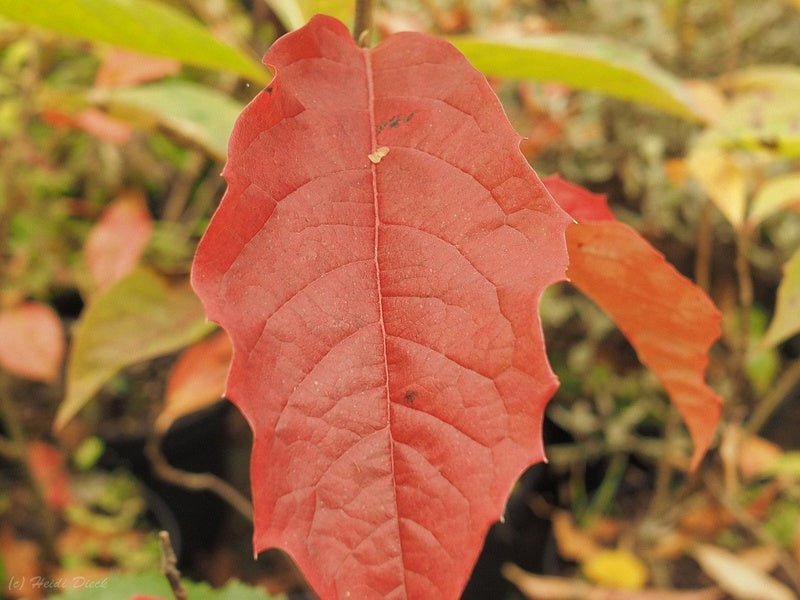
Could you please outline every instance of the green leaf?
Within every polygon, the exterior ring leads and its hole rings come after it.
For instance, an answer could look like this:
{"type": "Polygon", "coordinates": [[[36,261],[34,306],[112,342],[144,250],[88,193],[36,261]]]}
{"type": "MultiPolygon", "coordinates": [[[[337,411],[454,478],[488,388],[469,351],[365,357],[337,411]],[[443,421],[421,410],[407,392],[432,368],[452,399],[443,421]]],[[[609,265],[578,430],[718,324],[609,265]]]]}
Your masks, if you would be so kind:
{"type": "Polygon", "coordinates": [[[779,352],[774,348],[764,348],[760,342],[764,335],[767,324],[768,316],[765,311],[758,306],[754,306],[750,313],[750,344],[745,357],[745,372],[748,380],[758,394],[765,394],[772,385],[779,370],[781,361],[779,352]]]}
{"type": "Polygon", "coordinates": [[[201,338],[215,327],[206,321],[202,305],[188,286],[169,286],[165,280],[145,269],[138,269],[119,281],[89,304],[76,328],[68,362],[66,398],[59,407],[55,422],[56,429],[66,424],[99,390],[108,380],[125,367],[175,351],[201,338]]]}
{"type": "Polygon", "coordinates": [[[761,186],[752,203],[748,220],[751,225],[756,225],[765,219],[792,204],[800,202],[800,173],[791,173],[771,178],[761,186]]]}
{"type": "Polygon", "coordinates": [[[226,156],[228,139],[234,123],[244,105],[211,88],[191,82],[176,80],[169,80],[147,85],[107,90],[98,90],[91,95],[94,100],[108,105],[112,114],[126,120],[140,119],[165,128],[199,145],[217,158],[224,160],[226,156]]]}
{"type": "Polygon", "coordinates": [[[679,80],[652,62],[647,56],[636,49],[604,38],[574,35],[543,35],[522,40],[463,37],[450,38],[453,44],[463,52],[473,65],[487,75],[506,78],[542,80],[561,83],[577,89],[597,92],[621,99],[636,102],[693,121],[703,120],[689,93],[679,80]]]}
{"type": "Polygon", "coordinates": [[[777,344],[800,331],[800,249],[794,254],[784,266],[784,275],[779,285],[777,293],[777,302],[774,316],[762,342],[763,347],[769,347],[777,344]]]}
{"type": "Polygon", "coordinates": [[[174,58],[188,64],[215,69],[233,71],[255,82],[264,83],[270,79],[266,70],[240,50],[225,44],[214,37],[198,22],[170,7],[151,0],[37,0],[28,2],[19,0],[0,0],[0,16],[18,22],[36,26],[64,35],[95,42],[101,42],[149,54],[174,58]]]}
{"type": "Polygon", "coordinates": [[[278,17],[287,30],[295,30],[302,26],[315,14],[327,14],[335,17],[346,24],[351,20],[354,13],[355,0],[265,0],[268,6],[278,17]]]}
{"type": "MultiPolygon", "coordinates": [[[[154,572],[137,574],[118,574],[92,582],[79,577],[64,578],[60,580],[66,589],[51,598],[53,600],[130,600],[137,595],[172,598],[173,593],[164,575],[154,572]]],[[[274,597],[269,595],[262,589],[248,586],[238,581],[230,581],[224,588],[215,589],[204,583],[197,583],[184,579],[182,583],[189,598],[201,598],[205,600],[269,600],[274,597]]]]}

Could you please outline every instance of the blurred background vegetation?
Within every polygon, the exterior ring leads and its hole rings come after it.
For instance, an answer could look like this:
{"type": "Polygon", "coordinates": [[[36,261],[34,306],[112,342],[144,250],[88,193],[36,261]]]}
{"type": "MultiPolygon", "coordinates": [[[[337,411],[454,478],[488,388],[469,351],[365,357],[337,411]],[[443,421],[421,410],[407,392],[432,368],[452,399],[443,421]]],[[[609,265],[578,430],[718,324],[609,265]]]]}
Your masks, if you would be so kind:
{"type": "MultiPolygon", "coordinates": [[[[584,597],[616,586],[640,593],[707,594],[675,597],[793,598],[800,589],[800,418],[797,395],[800,378],[800,254],[800,5],[789,0],[637,0],[456,0],[386,0],[377,6],[374,39],[408,28],[448,37],[486,74],[524,140],[521,149],[540,175],[555,173],[607,195],[616,217],[635,227],[683,273],[707,291],[723,313],[723,338],[712,350],[708,379],[726,401],[717,444],[696,476],[687,475],[689,440],[662,389],[606,315],[565,283],[547,292],[542,309],[549,354],[563,385],[548,409],[546,436],[550,465],[533,468],[519,481],[503,522],[493,528],[465,598],[584,597]]],[[[310,596],[293,566],[279,551],[251,561],[247,466],[250,431],[237,413],[219,402],[230,352],[226,339],[209,325],[186,283],[194,248],[225,188],[220,174],[229,131],[239,111],[270,78],[258,60],[278,35],[302,25],[316,11],[352,20],[352,4],[335,0],[39,0],[35,3],[0,0],[0,516],[0,576],[6,597],[91,596],[92,591],[36,588],[31,577],[115,577],[114,597],[170,593],[158,572],[158,529],[170,531],[184,575],[219,587],[239,578],[256,587],[230,586],[225,597],[310,596]]]]}

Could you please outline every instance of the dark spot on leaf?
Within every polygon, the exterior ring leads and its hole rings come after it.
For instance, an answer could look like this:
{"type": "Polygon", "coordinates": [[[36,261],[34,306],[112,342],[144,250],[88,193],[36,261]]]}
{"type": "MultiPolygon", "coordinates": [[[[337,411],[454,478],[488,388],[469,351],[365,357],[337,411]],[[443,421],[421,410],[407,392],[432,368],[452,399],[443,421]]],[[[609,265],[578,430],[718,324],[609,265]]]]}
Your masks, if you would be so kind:
{"type": "Polygon", "coordinates": [[[780,146],[779,141],[775,138],[763,138],[758,140],[759,145],[765,149],[774,150],[778,150],[780,146]]]}
{"type": "Polygon", "coordinates": [[[266,89],[266,92],[270,94],[271,94],[273,90],[272,86],[268,86],[266,89]]]}
{"type": "Polygon", "coordinates": [[[383,122],[382,122],[376,126],[376,134],[378,134],[388,127],[393,129],[398,127],[403,124],[410,122],[413,118],[415,113],[413,112],[403,116],[399,115],[395,115],[383,122]]]}
{"type": "Polygon", "coordinates": [[[404,399],[406,402],[413,403],[416,398],[418,394],[418,392],[414,390],[407,390],[404,396],[404,399]]]}

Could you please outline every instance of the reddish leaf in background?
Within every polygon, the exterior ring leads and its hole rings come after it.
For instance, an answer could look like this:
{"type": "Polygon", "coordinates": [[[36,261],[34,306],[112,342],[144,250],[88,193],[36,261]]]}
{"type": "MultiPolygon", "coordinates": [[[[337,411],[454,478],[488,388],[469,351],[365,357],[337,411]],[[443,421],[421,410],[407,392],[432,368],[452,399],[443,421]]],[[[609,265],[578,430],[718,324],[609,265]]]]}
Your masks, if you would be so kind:
{"type": "Polygon", "coordinates": [[[94,87],[125,87],[160,79],[179,72],[181,68],[181,63],[174,59],[145,55],[127,50],[116,48],[111,48],[104,55],[95,79],[94,87]]]}
{"type": "Polygon", "coordinates": [[[61,322],[57,314],[48,306],[35,302],[27,302],[22,305],[0,311],[0,367],[19,377],[46,382],[52,382],[58,378],[64,357],[65,347],[64,335],[61,322]]]}
{"type": "Polygon", "coordinates": [[[458,598],[491,522],[498,519],[514,481],[527,465],[544,457],[540,429],[545,405],[557,385],[546,359],[537,308],[544,287],[563,277],[567,258],[563,233],[570,219],[554,203],[518,150],[519,140],[487,83],[448,42],[417,33],[395,34],[373,50],[358,48],[341,22],[319,15],[303,28],[278,40],[264,60],[276,68],[276,78],[244,111],[232,134],[225,174],[229,188],[197,251],[192,281],[211,318],[227,329],[235,349],[226,393],[242,410],[255,433],[251,469],[255,511],[254,548],[281,546],[290,552],[322,598],[458,598]]]}
{"type": "Polygon", "coordinates": [[[75,114],[71,114],[56,110],[46,110],[42,112],[42,119],[53,126],[69,128],[80,129],[100,140],[119,145],[127,143],[132,135],[132,128],[127,124],[110,116],[101,110],[90,108],[75,114]]]}
{"type": "Polygon", "coordinates": [[[144,196],[140,191],[130,190],[121,195],[108,206],[88,236],[84,250],[89,270],[95,282],[100,289],[106,289],[132,271],[136,266],[152,234],[153,224],[144,196]]]}
{"type": "Polygon", "coordinates": [[[165,432],[176,419],[204,408],[222,399],[232,355],[232,349],[228,336],[223,330],[213,336],[194,345],[181,354],[169,377],[166,392],[165,405],[155,424],[158,431],[165,432]]]}
{"type": "Polygon", "coordinates": [[[632,228],[615,220],[602,195],[593,194],[556,176],[545,178],[544,183],[558,203],[580,222],[566,230],[570,262],[567,274],[573,284],[608,313],[635,349],[642,363],[658,377],[685,421],[694,443],[691,469],[696,467],[709,447],[720,418],[721,398],[704,382],[709,348],[720,335],[720,313],[702,289],[678,272],[645,240],[632,228]]]}
{"type": "Polygon", "coordinates": [[[38,441],[33,441],[27,445],[28,452],[27,456],[29,467],[44,493],[45,500],[50,507],[62,511],[72,500],[66,468],[63,454],[56,448],[48,444],[38,441]]]}

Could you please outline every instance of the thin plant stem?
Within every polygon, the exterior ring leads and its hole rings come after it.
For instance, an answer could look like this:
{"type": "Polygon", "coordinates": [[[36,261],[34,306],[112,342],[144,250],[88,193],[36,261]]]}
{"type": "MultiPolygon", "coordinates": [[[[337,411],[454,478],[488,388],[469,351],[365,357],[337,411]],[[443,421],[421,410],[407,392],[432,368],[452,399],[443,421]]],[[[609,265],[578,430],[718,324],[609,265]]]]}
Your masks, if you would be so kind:
{"type": "Polygon", "coordinates": [[[185,209],[191,196],[196,181],[202,172],[206,165],[206,161],[205,156],[200,152],[194,149],[189,155],[184,166],[176,177],[175,182],[165,203],[162,218],[167,221],[177,221],[185,209]]]}
{"type": "Polygon", "coordinates": [[[595,493],[585,516],[583,519],[584,524],[589,524],[607,512],[609,508],[613,503],[628,466],[628,455],[624,453],[617,453],[612,458],[606,470],[603,480],[595,493]]]}
{"type": "Polygon", "coordinates": [[[774,412],[800,382],[800,360],[795,360],[781,375],[778,380],[759,402],[745,427],[746,432],[752,434],[757,434],[764,426],[774,412]]]}
{"type": "Polygon", "coordinates": [[[161,450],[161,443],[162,437],[157,434],[148,439],[145,448],[145,452],[156,474],[164,480],[186,489],[210,491],[218,496],[240,513],[243,517],[252,522],[253,518],[253,512],[251,502],[225,481],[210,473],[197,473],[181,470],[169,464],[161,450]]]}
{"type": "Polygon", "coordinates": [[[750,231],[744,227],[736,231],[736,256],[735,261],[739,292],[739,321],[738,333],[735,345],[736,373],[735,380],[737,384],[740,402],[745,402],[748,396],[749,388],[745,371],[746,358],[750,343],[750,317],[753,305],[753,283],[748,256],[750,244],[750,231]]]}
{"type": "Polygon", "coordinates": [[[170,537],[168,531],[160,531],[159,536],[161,555],[161,571],[167,579],[174,596],[175,600],[188,600],[188,595],[181,581],[181,574],[177,567],[177,558],[171,543],[170,537]]]}
{"type": "Polygon", "coordinates": [[[713,246],[713,224],[712,220],[714,208],[707,198],[704,203],[700,222],[697,235],[697,249],[694,272],[696,284],[707,293],[710,289],[711,275],[711,262],[713,246]]]}
{"type": "Polygon", "coordinates": [[[355,14],[353,30],[353,38],[362,46],[369,46],[369,40],[371,35],[373,23],[373,16],[375,0],[356,0],[355,9],[355,14]]]}
{"type": "Polygon", "coordinates": [[[665,421],[663,438],[664,444],[664,448],[658,460],[656,468],[656,476],[655,487],[648,511],[651,515],[658,514],[668,504],[669,500],[670,483],[672,478],[673,471],[672,460],[671,443],[677,433],[680,417],[676,408],[670,403],[665,421]]]}

